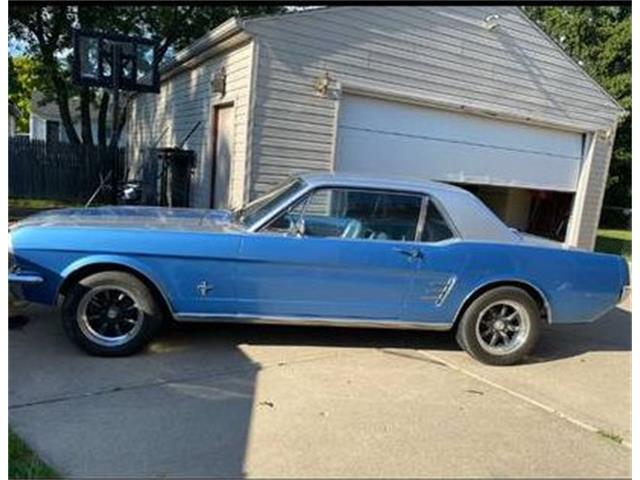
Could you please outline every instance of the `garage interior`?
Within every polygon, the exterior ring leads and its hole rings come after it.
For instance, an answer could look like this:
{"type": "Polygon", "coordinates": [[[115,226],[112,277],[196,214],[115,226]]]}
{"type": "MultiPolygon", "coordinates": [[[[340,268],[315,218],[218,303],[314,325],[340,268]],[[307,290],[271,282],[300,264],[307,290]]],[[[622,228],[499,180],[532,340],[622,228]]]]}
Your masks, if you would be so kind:
{"type": "Polygon", "coordinates": [[[574,197],[573,193],[544,190],[533,190],[521,188],[455,183],[450,183],[469,191],[479,198],[500,218],[509,226],[520,231],[561,242],[565,240],[568,225],[572,210],[574,197]]]}

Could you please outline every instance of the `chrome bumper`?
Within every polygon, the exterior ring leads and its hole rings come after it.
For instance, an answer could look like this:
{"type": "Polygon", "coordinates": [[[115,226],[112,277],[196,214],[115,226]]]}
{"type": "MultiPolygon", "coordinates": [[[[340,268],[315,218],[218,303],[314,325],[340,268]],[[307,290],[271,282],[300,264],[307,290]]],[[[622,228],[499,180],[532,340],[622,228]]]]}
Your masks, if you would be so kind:
{"type": "Polygon", "coordinates": [[[9,283],[32,284],[38,284],[44,282],[44,278],[36,273],[28,272],[9,272],[9,283]]]}
{"type": "Polygon", "coordinates": [[[621,303],[627,300],[629,297],[631,293],[631,286],[628,285],[624,287],[623,288],[620,295],[619,303],[621,303]]]}

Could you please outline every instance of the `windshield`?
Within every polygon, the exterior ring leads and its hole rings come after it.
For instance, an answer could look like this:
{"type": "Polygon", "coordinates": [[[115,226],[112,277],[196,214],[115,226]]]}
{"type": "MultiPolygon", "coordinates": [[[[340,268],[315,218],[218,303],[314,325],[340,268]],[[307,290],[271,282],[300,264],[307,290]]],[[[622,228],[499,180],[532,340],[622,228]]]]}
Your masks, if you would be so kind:
{"type": "Polygon", "coordinates": [[[244,206],[234,211],[234,216],[237,222],[247,226],[251,225],[268,213],[277,205],[294,195],[305,187],[305,183],[300,179],[296,177],[289,178],[269,192],[244,206]]]}

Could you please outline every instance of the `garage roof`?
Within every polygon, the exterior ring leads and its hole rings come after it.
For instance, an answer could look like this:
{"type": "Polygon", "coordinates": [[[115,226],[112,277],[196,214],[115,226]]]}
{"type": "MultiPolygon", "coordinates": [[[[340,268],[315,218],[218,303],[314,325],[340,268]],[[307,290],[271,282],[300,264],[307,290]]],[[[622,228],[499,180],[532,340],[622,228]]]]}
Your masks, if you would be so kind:
{"type": "MultiPolygon", "coordinates": [[[[244,17],[233,17],[221,24],[213,30],[176,54],[176,58],[161,69],[163,76],[168,74],[189,62],[198,63],[220,50],[218,47],[225,43],[227,44],[223,49],[229,48],[252,37],[251,33],[247,27],[255,22],[288,20],[296,16],[314,16],[338,9],[381,8],[381,7],[341,6],[335,7],[323,7],[281,14],[244,17]],[[235,35],[242,34],[235,42],[230,41],[235,35]],[[202,56],[201,60],[196,58],[202,56]]],[[[500,6],[501,9],[510,9],[521,17],[557,50],[587,78],[594,88],[604,95],[620,115],[627,114],[626,110],[594,79],[587,73],[585,69],[568,54],[560,45],[537,25],[520,7],[510,6],[500,6]]]]}

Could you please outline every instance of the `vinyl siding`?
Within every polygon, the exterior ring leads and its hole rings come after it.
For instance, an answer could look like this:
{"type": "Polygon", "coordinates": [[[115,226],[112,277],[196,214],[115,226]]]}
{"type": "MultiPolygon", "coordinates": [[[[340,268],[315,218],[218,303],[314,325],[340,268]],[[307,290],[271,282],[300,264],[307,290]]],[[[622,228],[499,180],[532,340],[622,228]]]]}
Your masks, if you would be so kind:
{"type": "Polygon", "coordinates": [[[195,207],[208,207],[210,198],[212,145],[211,109],[214,101],[218,103],[233,102],[235,119],[233,154],[229,191],[230,205],[235,206],[243,203],[247,145],[247,125],[253,47],[250,42],[207,60],[194,68],[183,71],[161,83],[160,94],[140,94],[134,100],[128,127],[130,136],[131,177],[140,177],[146,153],[167,129],[157,147],[177,146],[198,121],[203,122],[183,147],[194,150],[197,156],[196,167],[191,186],[191,205],[195,207]],[[210,84],[213,73],[222,67],[226,70],[227,78],[225,98],[217,99],[212,97],[210,84]]]}
{"type": "MultiPolygon", "coordinates": [[[[245,20],[244,27],[258,43],[257,74],[251,140],[251,199],[262,193],[294,171],[332,170],[336,119],[340,101],[330,96],[319,96],[314,87],[316,80],[327,71],[338,82],[370,89],[387,90],[436,99],[459,107],[470,106],[505,116],[516,116],[542,122],[579,125],[584,132],[610,129],[615,125],[620,109],[609,96],[515,7],[489,6],[353,7],[332,8],[284,16],[245,20]],[[500,15],[499,26],[491,32],[482,26],[483,19],[494,12],[500,15]]],[[[580,246],[591,247],[601,205],[611,148],[598,147],[589,179],[579,239],[580,246]]]]}

